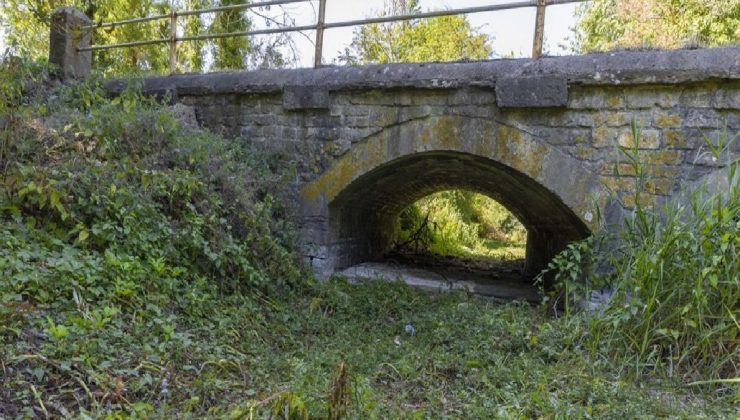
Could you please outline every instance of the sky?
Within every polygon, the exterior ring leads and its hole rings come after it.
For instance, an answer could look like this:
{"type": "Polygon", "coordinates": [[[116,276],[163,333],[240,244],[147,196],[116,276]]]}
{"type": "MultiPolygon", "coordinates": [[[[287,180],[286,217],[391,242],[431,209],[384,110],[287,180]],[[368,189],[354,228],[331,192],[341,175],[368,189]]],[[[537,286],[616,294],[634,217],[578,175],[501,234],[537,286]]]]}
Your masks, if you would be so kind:
{"type": "MultiPolygon", "coordinates": [[[[492,37],[495,57],[528,57],[531,53],[534,28],[535,8],[528,8],[471,14],[467,15],[473,27],[492,37]]],[[[568,39],[571,35],[570,28],[574,26],[576,20],[574,14],[577,3],[548,6],[546,10],[544,51],[551,55],[567,54],[568,39]]],[[[326,18],[327,22],[352,20],[375,16],[383,9],[384,0],[327,0],[326,18]]],[[[332,64],[344,49],[350,45],[355,27],[327,29],[324,36],[324,64],[332,64]]],[[[423,11],[508,3],[515,0],[420,0],[420,6],[423,11]]],[[[306,3],[288,4],[283,7],[295,21],[295,25],[310,25],[316,22],[317,0],[306,3]]],[[[312,67],[314,48],[313,44],[314,32],[310,31],[303,36],[297,34],[293,36],[298,54],[298,67],[312,67]]],[[[4,41],[0,30],[0,52],[4,50],[4,41]]],[[[254,19],[259,28],[261,19],[254,19]]]]}

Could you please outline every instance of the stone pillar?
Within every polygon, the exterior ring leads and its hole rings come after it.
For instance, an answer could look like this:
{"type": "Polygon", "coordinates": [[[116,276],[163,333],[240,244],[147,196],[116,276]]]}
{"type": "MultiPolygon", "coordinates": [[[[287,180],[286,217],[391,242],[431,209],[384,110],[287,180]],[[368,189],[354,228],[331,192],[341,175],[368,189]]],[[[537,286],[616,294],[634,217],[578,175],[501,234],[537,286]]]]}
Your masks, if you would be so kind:
{"type": "Polygon", "coordinates": [[[548,262],[546,245],[547,237],[532,230],[528,230],[527,236],[525,264],[523,274],[528,277],[535,277],[541,270],[547,266],[548,262]]]}
{"type": "MultiPolygon", "coordinates": [[[[567,243],[563,238],[551,232],[529,229],[528,233],[526,249],[526,256],[523,274],[528,277],[534,277],[547,267],[553,257],[565,247],[567,243]]],[[[552,276],[545,275],[545,287],[548,288],[552,285],[552,276]]]]}
{"type": "Polygon", "coordinates": [[[82,29],[83,26],[91,24],[91,20],[79,10],[69,7],[64,7],[55,10],[52,15],[51,22],[50,37],[49,62],[57,66],[60,76],[64,79],[85,77],[90,74],[92,63],[92,51],[78,52],[77,48],[91,46],[91,29],[82,29]]]}

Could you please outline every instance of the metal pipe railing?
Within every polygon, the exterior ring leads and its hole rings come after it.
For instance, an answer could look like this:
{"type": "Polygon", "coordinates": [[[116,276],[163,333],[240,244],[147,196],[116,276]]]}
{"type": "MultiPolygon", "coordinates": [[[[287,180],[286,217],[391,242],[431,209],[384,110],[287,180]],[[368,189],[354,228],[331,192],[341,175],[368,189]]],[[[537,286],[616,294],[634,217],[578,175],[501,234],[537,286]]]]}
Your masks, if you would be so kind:
{"type": "Polygon", "coordinates": [[[109,28],[163,19],[170,19],[170,37],[150,40],[101,45],[93,45],[76,49],[80,51],[93,51],[169,43],[170,73],[176,73],[176,46],[177,42],[204,40],[243,36],[250,36],[316,30],[314,65],[318,67],[322,65],[323,34],[325,29],[413,20],[446,16],[497,11],[531,7],[537,7],[532,56],[537,58],[541,57],[544,34],[545,6],[584,2],[589,0],[531,0],[489,5],[415,13],[333,22],[325,22],[325,13],[327,0],[320,0],[317,24],[221,33],[184,36],[178,37],[176,33],[177,17],[233,10],[246,10],[259,7],[316,1],[317,0],[270,0],[258,2],[186,11],[176,11],[171,2],[171,13],[167,14],[82,26],[83,29],[109,28]]]}
{"type": "MultiPolygon", "coordinates": [[[[282,5],[284,4],[309,2],[313,0],[271,0],[254,3],[248,3],[210,8],[185,11],[175,11],[176,17],[197,15],[216,12],[255,8],[277,5],[282,5]]],[[[171,17],[172,13],[158,15],[129,19],[111,22],[101,22],[80,27],[82,29],[89,29],[108,28],[157,20],[167,19],[171,17]]]]}
{"type": "MultiPolygon", "coordinates": [[[[406,14],[362,19],[339,22],[331,22],[324,25],[326,29],[369,24],[386,23],[396,21],[406,21],[411,20],[455,15],[497,11],[530,7],[535,7],[538,5],[530,0],[516,2],[492,5],[471,7],[454,9],[448,9],[410,14],[406,14]]],[[[589,0],[548,0],[546,5],[551,5],[573,3],[583,2],[589,0]]]]}

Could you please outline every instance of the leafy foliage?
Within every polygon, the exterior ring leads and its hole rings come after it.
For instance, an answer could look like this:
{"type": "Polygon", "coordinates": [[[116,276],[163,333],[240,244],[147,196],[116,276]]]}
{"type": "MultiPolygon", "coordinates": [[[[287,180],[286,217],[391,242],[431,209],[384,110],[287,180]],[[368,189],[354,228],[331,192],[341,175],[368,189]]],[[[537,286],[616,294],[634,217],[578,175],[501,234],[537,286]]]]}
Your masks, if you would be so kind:
{"type": "Polygon", "coordinates": [[[580,318],[553,320],[537,309],[521,303],[499,304],[459,294],[433,296],[394,282],[353,285],[337,280],[308,288],[304,294],[255,300],[240,294],[208,299],[200,313],[166,312],[137,317],[103,310],[90,301],[91,321],[73,309],[59,313],[71,315],[76,323],[66,322],[67,334],[52,331],[63,322],[40,320],[38,329],[29,328],[1,350],[8,374],[0,384],[0,392],[9,392],[0,405],[0,412],[11,417],[14,407],[23,408],[27,414],[43,415],[42,405],[52,415],[84,413],[93,416],[248,418],[307,418],[326,416],[328,403],[333,399],[339,361],[345,363],[346,413],[350,418],[465,417],[551,417],[729,416],[733,409],[731,396],[699,395],[652,378],[653,385],[624,372],[601,357],[592,357],[584,340],[588,325],[580,318]],[[67,348],[88,341],[86,354],[67,348]],[[321,310],[310,303],[317,299],[332,311],[321,310]],[[415,335],[404,333],[406,323],[415,325],[415,335]],[[77,391],[79,402],[64,395],[77,391]],[[41,335],[32,340],[32,331],[41,335]]]}
{"type": "MultiPolygon", "coordinates": [[[[374,24],[364,26],[355,31],[353,42],[340,60],[352,64],[384,63],[399,62],[423,62],[469,60],[479,60],[489,58],[493,52],[488,37],[476,31],[464,16],[447,16],[408,22],[398,22],[386,24],[374,24]]],[[[417,1],[399,1],[386,7],[380,15],[389,15],[415,12],[419,10],[417,1]]]]}
{"type": "MultiPolygon", "coordinates": [[[[3,135],[4,174],[0,192],[6,237],[24,239],[6,246],[8,261],[26,261],[22,266],[5,266],[5,281],[14,282],[20,297],[29,297],[42,292],[70,296],[71,284],[64,269],[77,274],[80,283],[99,283],[88,278],[102,276],[115,283],[116,270],[130,271],[146,279],[155,269],[163,278],[178,277],[180,272],[228,278],[225,291],[268,284],[261,270],[267,268],[273,252],[281,252],[284,243],[279,240],[281,226],[272,223],[273,215],[283,210],[272,199],[280,180],[255,185],[254,173],[266,174],[269,170],[243,148],[203,132],[182,130],[170,111],[138,94],[134,85],[112,100],[93,82],[59,87],[53,95],[58,98],[41,108],[44,114],[9,120],[3,135]],[[65,255],[80,262],[82,267],[66,267],[65,257],[60,259],[62,267],[50,262],[65,255]],[[37,278],[23,280],[30,269],[37,278]],[[19,253],[32,253],[28,258],[19,258],[19,253]],[[49,270],[36,270],[38,263],[49,270]]],[[[37,102],[26,105],[32,110],[37,102]]]]}
{"type": "Polygon", "coordinates": [[[740,0],[692,0],[686,1],[664,0],[594,0],[583,4],[578,10],[579,20],[575,29],[576,41],[575,49],[581,52],[604,51],[622,48],[656,47],[670,49],[693,45],[714,46],[729,44],[737,44],[740,40],[740,0]]]}
{"type": "MultiPolygon", "coordinates": [[[[170,2],[155,0],[51,0],[0,0],[0,14],[5,31],[6,43],[13,52],[34,59],[42,59],[48,56],[50,22],[52,12],[59,7],[71,6],[79,9],[95,22],[107,22],[154,15],[169,14],[170,2]]],[[[250,39],[245,37],[220,38],[215,41],[195,41],[178,43],[178,68],[196,72],[212,67],[219,69],[244,69],[252,60],[262,65],[281,64],[285,61],[280,52],[269,45],[264,48],[252,48],[250,39]],[[212,57],[211,62],[204,57],[212,57]]],[[[107,74],[166,73],[169,65],[167,44],[158,44],[129,48],[95,51],[93,61],[96,67],[107,74]]],[[[246,31],[252,23],[244,10],[218,12],[213,19],[197,16],[179,16],[177,29],[180,34],[195,35],[213,33],[246,31]]],[[[94,30],[94,44],[105,44],[169,38],[171,31],[169,19],[94,30]]],[[[239,2],[232,0],[176,0],[173,5],[180,10],[193,10],[216,6],[225,6],[239,2]]]]}
{"type": "Polygon", "coordinates": [[[399,225],[397,243],[406,243],[413,239],[417,243],[409,244],[418,249],[441,255],[468,256],[479,256],[497,258],[522,258],[524,254],[524,246],[526,239],[526,230],[516,217],[500,204],[484,195],[468,191],[452,190],[435,193],[423,198],[405,209],[399,217],[399,225]]]}
{"type": "MultiPolygon", "coordinates": [[[[134,81],[116,98],[109,98],[96,79],[59,86],[49,84],[45,67],[13,60],[2,63],[4,106],[0,112],[0,338],[7,343],[0,358],[5,361],[0,399],[16,407],[31,407],[29,398],[58,389],[49,375],[79,384],[86,393],[78,399],[79,407],[95,408],[98,402],[121,403],[124,390],[119,382],[131,378],[130,367],[111,373],[110,366],[127,361],[115,359],[117,349],[129,346],[144,355],[142,360],[171,360],[169,343],[180,337],[186,343],[189,335],[178,333],[172,320],[183,316],[202,317],[217,300],[230,295],[271,294],[294,283],[302,274],[293,251],[294,235],[284,216],[290,209],[280,205],[285,175],[276,174],[275,166],[288,168],[278,157],[260,156],[233,141],[188,126],[175,118],[174,110],[140,94],[134,81]],[[131,343],[148,329],[155,336],[140,348],[131,343]]],[[[136,373],[139,390],[152,382],[151,374],[136,373]]],[[[0,407],[0,415],[21,414],[11,409],[0,407]]],[[[70,407],[70,401],[61,400],[62,407],[70,407]]]]}
{"type": "MultiPolygon", "coordinates": [[[[221,38],[216,40],[213,46],[214,62],[214,67],[218,69],[241,68],[246,67],[246,58],[249,47],[249,42],[247,37],[237,37],[235,38],[221,38]]],[[[236,10],[221,12],[217,14],[212,25],[212,32],[217,33],[244,32],[249,29],[250,23],[243,11],[236,10]]],[[[220,5],[226,6],[243,3],[241,0],[221,0],[220,5]]]]}

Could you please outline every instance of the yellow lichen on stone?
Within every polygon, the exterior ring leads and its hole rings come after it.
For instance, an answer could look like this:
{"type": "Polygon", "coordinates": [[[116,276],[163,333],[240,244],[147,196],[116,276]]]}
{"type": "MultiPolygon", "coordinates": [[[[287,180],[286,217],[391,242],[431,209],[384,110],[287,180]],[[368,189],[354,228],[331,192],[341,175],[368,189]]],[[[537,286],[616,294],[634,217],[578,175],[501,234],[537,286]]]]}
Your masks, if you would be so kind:
{"type": "Polygon", "coordinates": [[[322,198],[329,203],[347,185],[355,178],[355,171],[353,162],[349,155],[346,155],[337,161],[330,170],[326,172],[316,180],[302,188],[300,192],[304,201],[315,204],[322,198]]]}
{"type": "Polygon", "coordinates": [[[588,146],[578,145],[573,152],[579,160],[588,160],[592,159],[596,152],[594,148],[588,146]]]}
{"type": "Polygon", "coordinates": [[[616,129],[612,129],[604,126],[600,126],[593,129],[592,142],[595,147],[600,147],[613,146],[613,142],[616,136],[616,129]]]}
{"type": "Polygon", "coordinates": [[[607,97],[607,103],[608,107],[614,109],[623,107],[623,101],[622,97],[616,94],[612,94],[607,97]]]}
{"type": "Polygon", "coordinates": [[[528,137],[523,137],[522,131],[505,126],[501,126],[498,130],[498,138],[495,156],[488,156],[492,159],[505,164],[525,174],[534,179],[539,179],[542,168],[542,163],[548,153],[547,146],[528,137]]]}
{"type": "Polygon", "coordinates": [[[635,178],[629,177],[605,176],[601,176],[600,179],[602,185],[612,192],[626,191],[634,189],[635,185],[635,178]]]}
{"type": "Polygon", "coordinates": [[[438,149],[445,150],[460,150],[462,143],[459,131],[459,122],[457,118],[447,117],[443,117],[436,120],[432,128],[434,142],[438,149]]]}
{"type": "MultiPolygon", "coordinates": [[[[606,124],[610,126],[620,126],[629,125],[631,117],[627,113],[621,112],[612,112],[607,115],[606,124]]],[[[639,119],[638,122],[639,124],[639,119]]]]}
{"type": "Polygon", "coordinates": [[[681,118],[677,115],[667,114],[657,114],[654,119],[654,126],[660,128],[675,128],[680,127],[681,122],[681,118]]]}
{"type": "Polygon", "coordinates": [[[660,145],[659,135],[657,131],[653,130],[645,130],[640,133],[639,144],[636,143],[631,131],[625,131],[620,134],[618,138],[618,144],[622,147],[629,148],[633,148],[636,146],[640,149],[658,149],[660,145]]]}
{"type": "Polygon", "coordinates": [[[495,132],[495,126],[492,124],[486,124],[482,130],[480,137],[481,141],[474,142],[474,153],[481,156],[485,156],[490,157],[493,152],[493,145],[498,143],[495,132]]]}
{"type": "Polygon", "coordinates": [[[383,132],[378,135],[371,138],[366,142],[358,146],[364,148],[366,157],[354,163],[361,171],[369,170],[384,163],[388,160],[388,150],[387,146],[388,142],[388,136],[387,132],[383,132]]]}
{"type": "Polygon", "coordinates": [[[658,165],[675,165],[681,163],[682,155],[680,151],[672,150],[659,150],[655,151],[646,151],[643,153],[641,153],[641,158],[643,162],[658,165]]]}
{"type": "Polygon", "coordinates": [[[421,150],[425,150],[425,148],[431,144],[432,138],[431,133],[427,130],[423,130],[421,134],[418,138],[419,138],[419,142],[420,144],[415,146],[414,150],[420,151],[421,150]]]}
{"type": "Polygon", "coordinates": [[[672,148],[684,148],[688,146],[688,141],[687,143],[686,137],[683,133],[679,131],[669,130],[664,130],[663,134],[665,141],[667,147],[672,148]]]}
{"type": "Polygon", "coordinates": [[[673,187],[673,183],[671,179],[667,179],[650,179],[645,182],[645,191],[651,194],[662,195],[668,195],[673,187]]]}
{"type": "Polygon", "coordinates": [[[600,173],[605,175],[624,176],[636,176],[636,171],[633,165],[625,163],[606,162],[600,165],[600,173]]]}
{"type": "Polygon", "coordinates": [[[627,208],[633,208],[637,205],[637,199],[641,205],[645,207],[653,207],[656,203],[658,197],[656,196],[645,193],[641,193],[638,198],[634,192],[625,192],[620,195],[620,197],[623,205],[627,208]]]}

